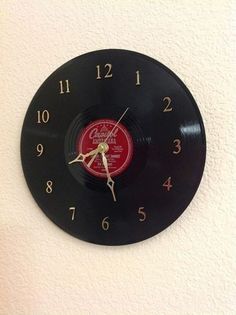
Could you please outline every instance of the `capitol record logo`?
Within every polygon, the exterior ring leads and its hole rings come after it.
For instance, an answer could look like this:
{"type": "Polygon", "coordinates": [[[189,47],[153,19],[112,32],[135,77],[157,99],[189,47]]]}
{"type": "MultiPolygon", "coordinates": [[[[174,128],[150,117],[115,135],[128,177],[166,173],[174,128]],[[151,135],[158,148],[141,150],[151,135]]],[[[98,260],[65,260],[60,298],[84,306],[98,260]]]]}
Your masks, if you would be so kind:
{"type": "MultiPolygon", "coordinates": [[[[108,162],[109,171],[111,176],[115,176],[123,172],[128,166],[131,160],[133,153],[133,144],[132,139],[128,131],[121,123],[117,124],[117,121],[109,119],[101,119],[92,122],[80,133],[78,135],[76,143],[77,149],[78,152],[82,152],[85,154],[89,152],[98,148],[99,143],[105,142],[109,145],[109,149],[106,153],[106,157],[108,162]]],[[[84,168],[91,174],[95,176],[100,177],[107,178],[106,170],[103,163],[100,155],[94,155],[95,157],[91,165],[87,166],[88,160],[83,163],[84,168]]]]}
{"type": "MultiPolygon", "coordinates": [[[[118,126],[114,131],[113,130],[111,135],[111,131],[104,123],[100,128],[97,126],[92,129],[89,134],[89,139],[93,140],[92,141],[92,144],[98,144],[106,140],[107,143],[110,144],[116,144],[116,140],[118,131],[118,126]]],[[[112,128],[111,124],[110,125],[112,128]]]]}

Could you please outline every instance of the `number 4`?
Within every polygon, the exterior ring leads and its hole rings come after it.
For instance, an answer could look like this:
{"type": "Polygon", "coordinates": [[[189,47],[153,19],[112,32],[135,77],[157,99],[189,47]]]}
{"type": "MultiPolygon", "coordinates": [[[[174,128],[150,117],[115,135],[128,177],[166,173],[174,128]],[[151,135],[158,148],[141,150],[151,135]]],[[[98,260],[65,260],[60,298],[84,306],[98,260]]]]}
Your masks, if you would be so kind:
{"type": "Polygon", "coordinates": [[[168,192],[169,190],[170,192],[170,190],[173,186],[171,182],[171,177],[167,177],[169,178],[164,182],[162,186],[166,188],[168,192]]]}

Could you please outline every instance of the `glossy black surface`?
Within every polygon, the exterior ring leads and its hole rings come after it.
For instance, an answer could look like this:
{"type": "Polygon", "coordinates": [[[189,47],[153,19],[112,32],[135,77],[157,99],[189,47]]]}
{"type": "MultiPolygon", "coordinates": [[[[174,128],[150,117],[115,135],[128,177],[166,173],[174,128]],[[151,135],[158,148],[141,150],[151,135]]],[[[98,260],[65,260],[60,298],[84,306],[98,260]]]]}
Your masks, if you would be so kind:
{"type": "Polygon", "coordinates": [[[67,232],[83,240],[97,244],[118,245],[137,242],[157,234],[176,220],[186,208],[192,199],[199,185],[204,168],[206,149],[204,126],[197,105],[187,88],[173,72],[155,60],[141,54],[129,51],[112,49],[93,52],[78,57],[68,62],[54,72],[42,85],[34,97],[28,109],[22,130],[21,145],[22,164],[27,183],[32,194],[39,206],[51,220],[67,232]],[[122,122],[132,135],[134,146],[134,155],[129,168],[123,173],[114,178],[117,202],[113,201],[110,190],[106,187],[106,179],[101,179],[89,174],[80,163],[68,165],[68,162],[76,156],[75,141],[76,136],[88,123],[101,118],[109,118],[117,120],[128,106],[129,109],[122,122]],[[104,65],[108,63],[112,64],[112,78],[96,80],[96,64],[104,65]],[[37,111],[49,110],[50,116],[48,123],[37,124],[37,111]],[[70,93],[60,94],[59,80],[70,80],[70,93]],[[181,153],[173,154],[175,138],[181,140],[181,153]],[[53,182],[53,192],[49,194],[45,193],[46,183],[49,179],[53,182]],[[100,224],[105,217],[109,217],[109,229],[105,232],[100,224]],[[163,111],[166,106],[165,97],[170,97],[172,110],[168,112],[163,111]],[[145,207],[146,221],[140,221],[139,207],[145,207]],[[169,192],[162,184],[171,176],[172,187],[169,192]],[[36,148],[39,143],[44,145],[44,153],[38,158],[36,148]],[[140,71],[141,86],[136,86],[136,70],[140,71]],[[72,222],[69,207],[76,207],[75,217],[72,222]]]}

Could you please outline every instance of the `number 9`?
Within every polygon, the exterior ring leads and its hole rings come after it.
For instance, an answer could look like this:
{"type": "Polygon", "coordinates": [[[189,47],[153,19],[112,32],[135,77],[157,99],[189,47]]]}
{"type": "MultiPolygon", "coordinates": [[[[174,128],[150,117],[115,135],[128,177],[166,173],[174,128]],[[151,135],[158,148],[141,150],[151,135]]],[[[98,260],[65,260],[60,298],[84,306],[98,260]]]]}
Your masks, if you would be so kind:
{"type": "Polygon", "coordinates": [[[37,157],[41,156],[43,154],[44,148],[42,144],[38,144],[36,148],[37,148],[37,153],[38,151],[37,157]]]}

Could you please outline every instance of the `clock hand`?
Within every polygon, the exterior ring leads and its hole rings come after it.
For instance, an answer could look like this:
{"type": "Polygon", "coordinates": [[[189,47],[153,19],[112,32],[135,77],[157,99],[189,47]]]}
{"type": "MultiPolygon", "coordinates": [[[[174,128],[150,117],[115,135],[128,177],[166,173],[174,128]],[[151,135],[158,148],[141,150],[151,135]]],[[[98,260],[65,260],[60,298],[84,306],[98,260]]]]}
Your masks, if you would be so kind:
{"type": "Polygon", "coordinates": [[[97,157],[98,153],[96,153],[90,160],[87,165],[89,168],[90,168],[96,157],[97,157]]]}
{"type": "Polygon", "coordinates": [[[115,125],[112,129],[111,131],[108,135],[104,141],[105,143],[107,141],[112,134],[115,129],[125,115],[129,108],[128,106],[127,108],[123,113],[115,125]]]}
{"type": "Polygon", "coordinates": [[[106,171],[107,177],[107,185],[110,189],[111,190],[114,202],[116,202],[116,198],[114,190],[114,186],[115,182],[112,179],[109,172],[107,159],[104,152],[100,152],[102,156],[102,161],[106,171]]]}
{"type": "MultiPolygon", "coordinates": [[[[114,126],[111,131],[103,142],[106,143],[106,142],[112,134],[115,129],[125,115],[126,113],[129,109],[129,108],[128,106],[121,116],[117,122],[114,126]]],[[[91,159],[87,165],[90,168],[92,164],[97,156],[98,153],[96,153],[91,159]]]]}
{"type": "Polygon", "coordinates": [[[79,153],[79,155],[73,160],[68,163],[69,164],[75,163],[76,162],[84,162],[86,158],[92,155],[94,155],[100,152],[100,150],[101,150],[99,146],[97,148],[85,154],[79,153]]]}

